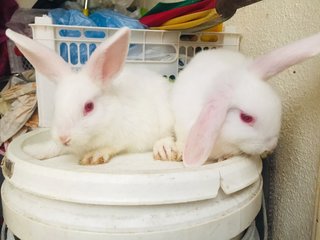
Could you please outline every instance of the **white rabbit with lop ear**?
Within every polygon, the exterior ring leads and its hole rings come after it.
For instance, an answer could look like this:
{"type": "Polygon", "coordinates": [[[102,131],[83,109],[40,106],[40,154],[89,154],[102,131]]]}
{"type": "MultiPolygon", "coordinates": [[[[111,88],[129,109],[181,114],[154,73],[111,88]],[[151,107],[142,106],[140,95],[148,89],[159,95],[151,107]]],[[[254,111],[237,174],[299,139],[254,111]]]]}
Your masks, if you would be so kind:
{"type": "Polygon", "coordinates": [[[287,68],[319,53],[320,53],[320,33],[273,51],[254,60],[248,58],[239,53],[221,49],[204,51],[197,54],[180,74],[177,79],[173,88],[173,110],[175,117],[176,144],[170,147],[177,152],[174,159],[168,160],[182,160],[186,166],[199,166],[205,163],[208,158],[224,159],[230,156],[244,153],[250,155],[258,155],[268,151],[272,151],[276,146],[279,135],[281,123],[281,102],[279,97],[266,80],[287,68]]]}
{"type": "Polygon", "coordinates": [[[70,152],[79,155],[81,164],[95,164],[108,162],[111,157],[120,153],[150,151],[157,140],[171,135],[173,123],[173,118],[170,110],[169,97],[171,87],[169,82],[157,73],[136,67],[124,66],[129,44],[130,32],[129,28],[122,28],[98,46],[82,69],[76,73],[71,71],[70,66],[56,53],[33,40],[10,30],[6,31],[7,36],[14,41],[24,55],[40,73],[56,83],[55,108],[52,130],[52,137],[55,141],[33,144],[25,144],[24,151],[39,159],[46,159],[70,152]]]}

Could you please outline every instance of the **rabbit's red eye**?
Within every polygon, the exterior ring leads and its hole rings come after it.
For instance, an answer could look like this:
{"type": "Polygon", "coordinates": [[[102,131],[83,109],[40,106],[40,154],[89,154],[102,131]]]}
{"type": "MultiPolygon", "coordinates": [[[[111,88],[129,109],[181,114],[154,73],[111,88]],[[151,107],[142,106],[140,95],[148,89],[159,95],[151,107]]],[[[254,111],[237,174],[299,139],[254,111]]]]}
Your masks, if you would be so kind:
{"type": "Polygon", "coordinates": [[[86,115],[91,112],[94,108],[94,103],[90,101],[86,103],[85,103],[84,107],[83,114],[86,115]]]}
{"type": "Polygon", "coordinates": [[[253,116],[243,113],[241,113],[240,116],[241,120],[246,123],[251,124],[253,124],[255,120],[253,116]]]}

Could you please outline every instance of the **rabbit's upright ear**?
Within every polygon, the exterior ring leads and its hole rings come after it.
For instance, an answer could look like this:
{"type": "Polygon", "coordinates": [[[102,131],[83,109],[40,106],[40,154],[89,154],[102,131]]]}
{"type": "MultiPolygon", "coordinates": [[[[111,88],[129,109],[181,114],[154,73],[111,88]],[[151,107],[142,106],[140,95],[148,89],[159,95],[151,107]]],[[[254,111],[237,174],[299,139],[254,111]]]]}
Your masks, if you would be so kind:
{"type": "Polygon", "coordinates": [[[282,71],[291,66],[299,63],[320,53],[320,33],[309,37],[290,44],[281,48],[274,50],[271,52],[255,59],[249,67],[249,70],[253,72],[258,75],[261,79],[266,80],[282,71]]]}
{"type": "Polygon", "coordinates": [[[14,41],[16,45],[23,54],[29,61],[33,65],[35,69],[47,77],[51,80],[56,81],[60,81],[63,77],[72,73],[71,69],[67,63],[58,55],[54,51],[35,41],[21,34],[15,32],[7,28],[6,33],[7,37],[14,41]]]}
{"type": "Polygon", "coordinates": [[[83,69],[94,81],[98,81],[103,84],[107,83],[111,80],[121,71],[125,61],[128,52],[128,48],[130,36],[130,28],[122,28],[104,42],[99,45],[99,46],[93,53],[86,64],[83,69]]]}
{"type": "Polygon", "coordinates": [[[196,121],[192,127],[189,133],[183,154],[183,161],[184,165],[188,167],[195,166],[199,166],[205,163],[209,156],[216,141],[225,120],[229,106],[229,100],[224,96],[217,94],[216,96],[206,103],[196,121]]]}

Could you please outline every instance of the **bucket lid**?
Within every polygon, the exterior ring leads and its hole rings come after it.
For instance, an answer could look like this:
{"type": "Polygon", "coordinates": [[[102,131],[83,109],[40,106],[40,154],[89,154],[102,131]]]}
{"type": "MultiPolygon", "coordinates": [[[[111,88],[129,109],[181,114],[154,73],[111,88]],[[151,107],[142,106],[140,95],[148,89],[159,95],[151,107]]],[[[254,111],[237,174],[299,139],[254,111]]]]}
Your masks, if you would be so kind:
{"type": "Polygon", "coordinates": [[[211,163],[195,168],[185,168],[181,162],[170,162],[153,160],[152,153],[129,154],[116,156],[108,163],[100,165],[91,165],[87,166],[79,165],[77,157],[70,155],[64,155],[42,161],[31,157],[22,150],[22,146],[31,142],[41,142],[50,140],[50,133],[48,129],[39,129],[21,136],[12,141],[8,149],[6,159],[3,166],[3,172],[7,181],[16,187],[39,196],[65,201],[93,204],[126,205],[149,205],[187,202],[215,198],[220,188],[227,194],[231,194],[247,187],[258,180],[262,169],[262,163],[259,157],[252,159],[240,156],[234,157],[218,163],[211,163]]]}

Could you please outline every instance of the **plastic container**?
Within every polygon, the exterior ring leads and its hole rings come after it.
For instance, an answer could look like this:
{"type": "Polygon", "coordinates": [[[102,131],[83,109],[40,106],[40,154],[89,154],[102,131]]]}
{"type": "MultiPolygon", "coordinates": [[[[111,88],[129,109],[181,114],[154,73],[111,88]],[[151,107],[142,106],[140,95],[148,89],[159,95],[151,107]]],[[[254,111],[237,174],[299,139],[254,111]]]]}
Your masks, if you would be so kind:
{"type": "Polygon", "coordinates": [[[59,239],[68,240],[138,240],[151,240],[164,239],[168,240],[185,239],[191,240],[234,239],[241,239],[244,232],[253,222],[261,206],[262,188],[261,172],[262,164],[260,159],[250,159],[242,157],[234,157],[222,162],[207,164],[201,167],[192,169],[184,168],[181,162],[165,162],[152,160],[152,153],[123,155],[114,158],[107,164],[96,166],[80,166],[73,155],[66,155],[42,161],[30,157],[22,151],[22,146],[33,142],[49,140],[49,131],[42,129],[19,137],[10,144],[7,154],[7,158],[3,163],[3,172],[5,180],[1,190],[4,215],[4,219],[11,231],[22,240],[55,240],[59,239]]]}
{"type": "MultiPolygon", "coordinates": [[[[198,34],[181,35],[181,32],[152,30],[132,30],[131,36],[129,53],[127,59],[127,64],[137,64],[153,70],[172,79],[176,77],[179,70],[181,70],[192,56],[198,51],[211,48],[223,47],[239,51],[240,34],[235,33],[234,29],[227,30],[222,33],[210,33],[215,36],[215,41],[210,42],[202,41],[198,34]]],[[[35,24],[31,24],[34,39],[52,49],[65,59],[75,69],[81,68],[95,48],[104,40],[114,33],[118,29],[92,27],[53,25],[51,19],[47,16],[35,17],[35,24]]],[[[39,118],[39,123],[40,127],[50,127],[53,113],[52,105],[55,85],[40,74],[36,72],[37,86],[37,91],[39,118]]]]}

